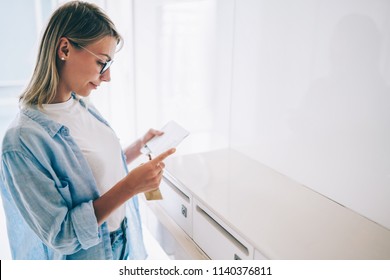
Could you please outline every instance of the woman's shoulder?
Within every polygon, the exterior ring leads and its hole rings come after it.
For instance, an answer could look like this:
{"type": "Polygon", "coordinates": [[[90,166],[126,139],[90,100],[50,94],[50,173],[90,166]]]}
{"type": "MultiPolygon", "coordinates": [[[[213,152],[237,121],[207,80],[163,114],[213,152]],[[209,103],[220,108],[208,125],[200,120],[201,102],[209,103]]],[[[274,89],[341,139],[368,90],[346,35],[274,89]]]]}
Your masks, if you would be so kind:
{"type": "Polygon", "coordinates": [[[33,143],[39,141],[39,142],[48,140],[45,138],[50,137],[50,128],[48,128],[49,124],[45,126],[39,119],[35,119],[31,116],[31,112],[27,110],[21,110],[15,117],[8,127],[3,138],[2,145],[2,152],[24,150],[33,143]]]}

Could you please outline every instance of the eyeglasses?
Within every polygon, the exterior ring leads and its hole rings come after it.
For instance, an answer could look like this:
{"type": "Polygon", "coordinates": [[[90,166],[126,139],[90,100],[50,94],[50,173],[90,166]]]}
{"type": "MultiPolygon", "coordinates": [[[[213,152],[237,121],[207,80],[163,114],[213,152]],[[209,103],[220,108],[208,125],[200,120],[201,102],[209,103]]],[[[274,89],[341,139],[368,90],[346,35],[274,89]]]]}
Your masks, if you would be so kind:
{"type": "MultiPolygon", "coordinates": [[[[105,62],[100,62],[100,63],[102,66],[102,68],[99,74],[101,75],[112,65],[113,61],[114,60],[110,60],[105,62]]],[[[99,59],[100,60],[102,59],[97,55],[91,51],[84,47],[78,44],[75,44],[79,47],[83,49],[99,59]]]]}

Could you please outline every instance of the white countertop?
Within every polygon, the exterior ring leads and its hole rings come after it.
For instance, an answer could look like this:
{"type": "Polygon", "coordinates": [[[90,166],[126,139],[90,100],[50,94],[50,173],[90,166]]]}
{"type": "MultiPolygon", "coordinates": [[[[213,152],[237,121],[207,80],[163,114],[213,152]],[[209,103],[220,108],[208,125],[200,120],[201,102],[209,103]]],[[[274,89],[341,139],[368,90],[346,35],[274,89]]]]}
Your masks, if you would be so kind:
{"type": "Polygon", "coordinates": [[[273,259],[390,259],[390,230],[379,225],[273,170],[233,150],[224,149],[209,152],[178,156],[166,159],[166,170],[187,190],[195,197],[203,203],[230,227],[239,233],[257,249],[268,258],[273,259]]]}

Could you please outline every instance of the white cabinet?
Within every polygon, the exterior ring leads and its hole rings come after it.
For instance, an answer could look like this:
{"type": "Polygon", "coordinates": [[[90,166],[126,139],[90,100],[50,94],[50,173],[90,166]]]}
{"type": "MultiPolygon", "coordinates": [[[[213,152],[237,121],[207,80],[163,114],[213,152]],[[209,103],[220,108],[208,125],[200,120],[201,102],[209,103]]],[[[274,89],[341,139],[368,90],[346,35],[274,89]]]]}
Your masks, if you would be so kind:
{"type": "Polygon", "coordinates": [[[204,252],[212,259],[220,260],[247,259],[253,259],[253,247],[236,232],[228,226],[205,206],[198,201],[194,199],[193,208],[193,239],[204,252]]]}
{"type": "MultiPolygon", "coordinates": [[[[163,200],[158,201],[158,205],[162,207],[168,215],[187,235],[199,248],[205,252],[209,258],[218,260],[231,259],[253,259],[254,253],[254,247],[226,224],[219,218],[205,205],[193,198],[192,194],[182,185],[177,181],[169,173],[164,176],[160,186],[160,190],[163,196],[163,200]]],[[[166,247],[166,241],[163,241],[163,247],[167,252],[172,250],[166,247]]],[[[177,252],[177,246],[175,246],[175,252],[177,252]]]]}
{"type": "MultiPolygon", "coordinates": [[[[193,260],[209,259],[207,255],[198,247],[184,230],[178,224],[167,211],[167,209],[162,207],[161,203],[157,203],[156,201],[148,201],[143,197],[141,195],[140,204],[140,209],[143,223],[150,234],[158,243],[161,248],[170,259],[187,260],[195,259],[193,260]]],[[[153,255],[159,259],[166,259],[158,257],[155,253],[151,253],[153,258],[153,255]]]]}
{"type": "Polygon", "coordinates": [[[192,208],[191,204],[192,200],[192,196],[182,188],[181,188],[176,184],[173,183],[165,177],[162,181],[160,186],[160,190],[163,196],[163,200],[159,201],[160,205],[164,208],[172,219],[192,238],[192,208]]]}
{"type": "Polygon", "coordinates": [[[226,149],[196,154],[190,154],[167,160],[164,175],[171,174],[173,184],[163,183],[162,190],[165,201],[161,202],[178,225],[186,231],[189,238],[212,259],[350,259],[390,259],[390,231],[300,184],[278,172],[232,149],[226,149]],[[182,205],[186,206],[187,218],[181,213],[182,205]],[[199,163],[194,169],[194,162],[199,163]]]}
{"type": "MultiPolygon", "coordinates": [[[[260,251],[256,249],[239,234],[225,223],[211,210],[208,207],[192,197],[191,193],[182,186],[172,177],[167,175],[161,183],[160,188],[163,195],[164,199],[157,203],[166,211],[169,216],[211,259],[222,260],[233,260],[248,259],[265,260],[267,259],[260,251]]],[[[178,246],[175,246],[175,253],[178,246]]]]}

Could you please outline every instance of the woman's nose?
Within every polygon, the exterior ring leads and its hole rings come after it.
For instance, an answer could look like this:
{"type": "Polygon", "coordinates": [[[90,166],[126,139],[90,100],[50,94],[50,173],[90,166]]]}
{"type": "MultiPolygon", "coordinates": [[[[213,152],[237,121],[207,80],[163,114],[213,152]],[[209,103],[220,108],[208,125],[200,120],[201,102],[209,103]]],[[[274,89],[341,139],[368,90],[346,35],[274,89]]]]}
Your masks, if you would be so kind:
{"type": "Polygon", "coordinates": [[[111,78],[110,72],[110,68],[108,68],[104,73],[100,75],[100,79],[105,82],[110,82],[111,78]]]}

